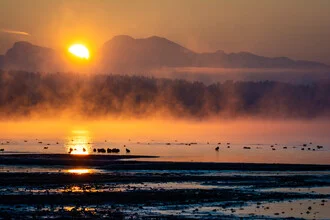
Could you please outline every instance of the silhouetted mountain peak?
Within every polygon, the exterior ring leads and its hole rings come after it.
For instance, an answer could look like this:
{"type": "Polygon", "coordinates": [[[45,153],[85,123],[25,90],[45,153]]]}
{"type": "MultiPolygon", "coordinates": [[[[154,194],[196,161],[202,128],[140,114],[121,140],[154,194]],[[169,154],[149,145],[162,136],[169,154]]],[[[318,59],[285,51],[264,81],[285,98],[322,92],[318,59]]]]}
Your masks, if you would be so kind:
{"type": "Polygon", "coordinates": [[[24,47],[33,46],[30,42],[26,41],[17,41],[19,42],[15,42],[13,46],[14,47],[24,47]]]}
{"type": "Polygon", "coordinates": [[[60,70],[60,64],[59,66],[60,60],[58,54],[52,49],[34,45],[32,43],[24,41],[21,41],[14,43],[13,47],[8,50],[5,55],[3,64],[2,66],[7,69],[19,70],[32,71],[47,71],[60,70]]]}
{"type": "Polygon", "coordinates": [[[328,66],[317,62],[301,61],[295,61],[285,57],[279,57],[271,58],[258,55],[245,51],[233,53],[226,53],[222,50],[218,50],[212,53],[196,53],[174,42],[162,37],[157,36],[153,36],[146,38],[138,38],[136,39],[126,35],[120,35],[113,38],[105,44],[100,55],[100,70],[107,72],[119,72],[123,73],[140,71],[144,72],[154,69],[165,67],[201,67],[224,68],[301,68],[328,68],[328,66]]]}
{"type": "Polygon", "coordinates": [[[15,43],[14,43],[13,47],[9,49],[6,53],[6,57],[10,58],[11,57],[16,58],[14,57],[20,56],[18,57],[24,56],[41,55],[39,56],[50,55],[52,56],[55,55],[55,51],[52,49],[39,46],[31,44],[30,42],[24,41],[20,41],[15,43]]]}
{"type": "Polygon", "coordinates": [[[7,52],[8,54],[8,51],[15,50],[45,50],[52,51],[56,52],[53,49],[39,46],[26,41],[17,41],[19,42],[15,42],[12,48],[10,48],[7,52]]]}
{"type": "Polygon", "coordinates": [[[181,51],[193,53],[192,51],[178,44],[163,37],[156,36],[152,36],[147,38],[134,38],[130,36],[126,35],[119,35],[114,37],[110,40],[105,43],[102,49],[102,50],[110,48],[116,48],[120,46],[128,46],[139,47],[143,50],[143,47],[147,50],[151,48],[155,49],[159,48],[160,49],[165,49],[163,50],[172,49],[181,50],[181,51]]]}
{"type": "MultiPolygon", "coordinates": [[[[150,36],[152,37],[137,39],[139,42],[139,40],[142,41],[148,41],[154,43],[168,45],[176,46],[182,48],[183,48],[182,46],[174,42],[167,39],[167,38],[156,36],[150,36]]],[[[185,48],[185,49],[189,50],[186,48],[185,48]]]]}
{"type": "MultiPolygon", "coordinates": [[[[291,69],[329,69],[329,66],[321,63],[308,61],[295,60],[285,57],[266,57],[247,52],[226,53],[222,50],[206,53],[196,53],[178,44],[163,37],[153,36],[146,38],[136,38],[126,35],[118,35],[105,43],[95,56],[96,57],[94,65],[99,72],[108,72],[128,74],[133,73],[146,73],[156,69],[167,67],[196,67],[219,68],[275,68],[280,69],[284,68],[291,69]]],[[[7,52],[4,56],[0,56],[0,68],[17,70],[36,71],[59,71],[63,70],[63,61],[57,52],[52,49],[35,45],[25,41],[21,41],[15,43],[7,52]]]]}
{"type": "Polygon", "coordinates": [[[102,47],[99,55],[100,57],[98,65],[101,71],[106,72],[117,72],[124,73],[140,71],[146,71],[161,67],[191,66],[191,60],[194,53],[188,49],[185,48],[180,45],[165,38],[154,36],[146,38],[138,38],[136,39],[126,35],[119,35],[121,36],[116,36],[110,40],[102,47]]]}
{"type": "Polygon", "coordinates": [[[112,39],[105,43],[106,44],[111,43],[124,42],[128,42],[136,40],[132,37],[127,35],[116,35],[118,36],[114,36],[112,39]]]}

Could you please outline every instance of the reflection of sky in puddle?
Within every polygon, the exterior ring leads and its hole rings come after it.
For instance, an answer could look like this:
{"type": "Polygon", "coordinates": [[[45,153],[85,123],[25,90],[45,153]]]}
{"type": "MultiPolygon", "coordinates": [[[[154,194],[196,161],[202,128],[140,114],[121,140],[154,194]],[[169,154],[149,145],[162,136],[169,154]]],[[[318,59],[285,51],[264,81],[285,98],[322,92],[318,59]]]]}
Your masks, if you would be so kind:
{"type": "Polygon", "coordinates": [[[7,172],[15,173],[67,173],[78,174],[93,173],[97,173],[104,172],[106,171],[100,169],[84,168],[73,168],[69,169],[64,167],[65,166],[30,166],[10,165],[0,165],[0,173],[9,173],[7,172]]]}
{"type": "Polygon", "coordinates": [[[33,173],[49,173],[60,172],[61,170],[61,168],[56,166],[28,166],[10,165],[0,165],[0,173],[6,172],[17,173],[28,173],[26,172],[33,173]]]}
{"type": "Polygon", "coordinates": [[[66,186],[40,187],[10,187],[0,188],[0,195],[25,194],[48,194],[71,193],[96,192],[102,193],[103,192],[120,192],[143,191],[158,191],[167,190],[190,189],[228,189],[237,188],[237,186],[228,186],[224,185],[220,186],[209,185],[205,185],[199,182],[172,182],[160,183],[144,182],[146,183],[141,183],[119,184],[115,183],[93,184],[70,184],[66,186]]]}
{"type": "MultiPolygon", "coordinates": [[[[86,169],[88,169],[88,173],[106,173],[110,175],[135,175],[139,176],[152,175],[159,175],[171,173],[169,174],[174,175],[182,175],[182,174],[190,176],[229,176],[227,177],[236,176],[277,176],[275,177],[284,176],[300,175],[309,176],[321,176],[325,175],[330,176],[330,171],[280,171],[276,172],[272,171],[247,171],[225,170],[220,171],[216,170],[123,170],[117,171],[83,167],[67,168],[64,166],[35,166],[27,165],[29,166],[19,165],[0,165],[0,173],[14,172],[17,173],[78,173],[80,169],[82,173],[86,173],[86,169]]],[[[322,177],[323,181],[327,180],[322,177]]],[[[269,190],[273,190],[273,188],[269,190]]]]}
{"type": "Polygon", "coordinates": [[[184,216],[188,218],[190,217],[197,218],[209,218],[212,216],[217,216],[222,220],[221,216],[226,215],[225,220],[230,216],[234,219],[239,218],[243,219],[249,217],[249,219],[285,218],[314,219],[329,219],[330,213],[330,202],[326,199],[301,199],[303,200],[298,200],[279,202],[268,202],[250,203],[250,205],[234,206],[226,208],[222,208],[220,203],[208,203],[192,205],[178,205],[174,206],[150,207],[149,211],[153,212],[153,214],[184,216]]]}
{"type": "MultiPolygon", "coordinates": [[[[40,208],[26,205],[15,207],[15,212],[20,211],[46,211],[47,215],[49,211],[52,211],[56,217],[56,212],[61,212],[65,211],[72,212],[82,212],[89,211],[95,213],[104,213],[110,210],[114,211],[114,209],[127,214],[139,213],[140,218],[144,216],[174,215],[179,218],[198,219],[269,219],[295,219],[329,219],[330,213],[330,202],[326,199],[304,199],[299,200],[280,202],[261,202],[257,204],[253,203],[247,206],[236,206],[225,208],[221,207],[223,203],[182,204],[170,205],[143,206],[142,210],[138,204],[134,205],[123,205],[117,204],[112,208],[107,204],[75,206],[69,205],[52,206],[46,205],[40,208]]],[[[1,205],[0,208],[5,209],[11,209],[11,207],[6,205],[1,205]]]]}
{"type": "Polygon", "coordinates": [[[130,190],[162,190],[181,189],[205,189],[224,188],[232,188],[234,187],[226,186],[222,186],[202,185],[201,183],[197,182],[168,182],[164,183],[150,183],[132,184],[126,185],[126,189],[129,191],[130,190]]]}
{"type": "MultiPolygon", "coordinates": [[[[95,212],[96,210],[96,208],[88,207],[78,207],[78,208],[74,206],[64,206],[62,209],[66,211],[75,211],[79,212],[84,211],[95,212]]],[[[59,209],[58,211],[60,211],[59,209]]]]}
{"type": "Polygon", "coordinates": [[[166,173],[177,174],[181,174],[199,176],[278,176],[302,176],[300,175],[306,176],[325,175],[329,175],[330,177],[330,171],[251,171],[229,170],[169,170],[163,169],[165,170],[136,170],[114,171],[108,171],[110,172],[123,174],[124,173],[128,173],[137,175],[154,174],[161,174],[166,173]]]}
{"type": "MultiPolygon", "coordinates": [[[[329,219],[330,215],[330,203],[328,200],[318,199],[302,199],[304,200],[299,200],[279,202],[264,202],[260,204],[251,204],[250,206],[246,206],[237,208],[233,208],[235,215],[242,216],[246,216],[252,214],[259,216],[265,216],[285,218],[294,217],[294,218],[315,219],[329,219]]],[[[234,213],[230,210],[228,210],[223,213],[234,213]]]]}
{"type": "MultiPolygon", "coordinates": [[[[227,202],[188,204],[179,204],[171,205],[161,204],[153,206],[143,206],[143,209],[139,208],[140,205],[116,205],[122,212],[130,214],[138,212],[139,216],[173,215],[179,218],[185,218],[213,219],[242,218],[249,217],[249,219],[284,218],[325,219],[329,219],[330,213],[330,203],[329,199],[301,199],[299,200],[289,200],[282,202],[275,202],[265,201],[244,203],[234,201],[231,206],[223,207],[227,202]]],[[[72,193],[96,192],[115,191],[127,191],[132,190],[136,187],[137,190],[147,190],[151,188],[156,189],[169,189],[184,188],[188,189],[204,187],[198,183],[190,182],[170,182],[161,184],[155,183],[131,184],[107,184],[103,185],[103,191],[99,185],[73,185],[63,188],[55,190],[28,190],[27,194],[35,194],[72,193]]],[[[102,212],[109,209],[109,205],[104,205],[99,205],[69,206],[71,205],[49,207],[47,205],[42,208],[42,210],[55,212],[63,210],[68,211],[82,211],[102,212]]],[[[15,208],[15,211],[22,209],[36,210],[36,207],[21,206],[21,208],[15,208]]],[[[1,205],[0,207],[5,207],[1,205]]]]}
{"type": "Polygon", "coordinates": [[[260,189],[260,191],[265,192],[281,192],[296,193],[300,193],[317,194],[330,195],[330,187],[328,186],[326,187],[301,187],[289,188],[285,187],[281,188],[276,188],[260,189]]]}
{"type": "Polygon", "coordinates": [[[225,188],[233,188],[235,187],[225,186],[217,187],[219,186],[202,185],[201,183],[193,182],[177,182],[155,183],[151,183],[145,182],[147,183],[143,183],[119,184],[105,184],[94,186],[88,185],[78,186],[74,186],[67,188],[63,190],[59,190],[59,192],[117,192],[140,191],[144,191],[148,190],[153,191],[165,190],[186,189],[202,189],[225,188]]]}

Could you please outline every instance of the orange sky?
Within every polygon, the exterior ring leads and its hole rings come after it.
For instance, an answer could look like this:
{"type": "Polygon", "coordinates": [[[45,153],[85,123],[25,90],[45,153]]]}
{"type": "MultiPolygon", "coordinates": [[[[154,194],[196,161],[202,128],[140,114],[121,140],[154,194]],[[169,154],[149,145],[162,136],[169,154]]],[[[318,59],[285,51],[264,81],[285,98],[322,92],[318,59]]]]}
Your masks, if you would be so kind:
{"type": "Polygon", "coordinates": [[[4,53],[15,40],[26,40],[44,46],[60,49],[65,49],[70,43],[79,42],[87,44],[92,51],[98,48],[106,41],[119,34],[126,34],[135,37],[147,37],[153,35],[166,37],[198,52],[222,49],[227,52],[248,51],[262,55],[271,56],[287,56],[297,59],[305,59],[325,62],[330,64],[330,46],[328,42],[330,38],[330,1],[325,0],[220,0],[93,0],[1,0],[0,9],[0,54],[4,53]],[[20,31],[28,34],[16,33],[12,31],[20,31]]]}

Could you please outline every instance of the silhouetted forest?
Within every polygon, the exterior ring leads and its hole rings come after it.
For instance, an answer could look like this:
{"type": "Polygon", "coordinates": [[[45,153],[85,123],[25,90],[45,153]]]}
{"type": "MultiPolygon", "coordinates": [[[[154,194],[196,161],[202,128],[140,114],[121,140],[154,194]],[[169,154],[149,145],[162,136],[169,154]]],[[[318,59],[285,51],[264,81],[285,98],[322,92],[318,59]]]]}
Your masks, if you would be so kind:
{"type": "Polygon", "coordinates": [[[229,81],[207,85],[200,82],[192,82],[181,80],[151,78],[140,76],[106,75],[85,75],[69,73],[43,74],[16,71],[12,72],[0,71],[0,115],[2,120],[11,117],[26,117],[32,115],[46,115],[54,117],[58,114],[65,112],[70,112],[80,116],[95,117],[111,116],[118,117],[135,117],[166,116],[194,118],[203,118],[213,116],[230,118],[239,116],[308,118],[327,115],[330,113],[330,82],[322,82],[311,84],[297,85],[285,83],[267,81],[259,82],[237,82],[229,81]]]}

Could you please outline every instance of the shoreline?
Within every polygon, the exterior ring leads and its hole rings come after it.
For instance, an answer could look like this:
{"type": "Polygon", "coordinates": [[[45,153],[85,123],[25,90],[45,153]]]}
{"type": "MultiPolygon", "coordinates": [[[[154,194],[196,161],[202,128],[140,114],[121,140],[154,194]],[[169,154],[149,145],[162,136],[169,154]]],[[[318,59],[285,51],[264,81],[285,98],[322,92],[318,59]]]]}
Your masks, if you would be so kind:
{"type": "Polygon", "coordinates": [[[64,166],[73,167],[82,166],[93,167],[105,170],[185,170],[230,170],[253,171],[330,171],[330,165],[322,164],[292,164],[270,163],[237,163],[229,162],[231,163],[217,162],[171,162],[134,160],[137,159],[161,158],[157,156],[135,155],[80,155],[58,154],[0,154],[0,165],[20,165],[43,166],[47,165],[54,166],[64,166]]]}

